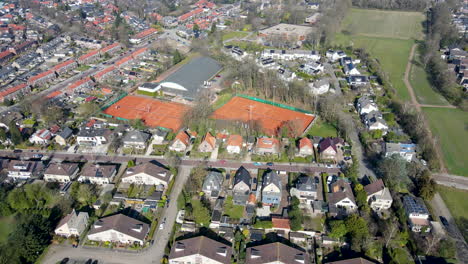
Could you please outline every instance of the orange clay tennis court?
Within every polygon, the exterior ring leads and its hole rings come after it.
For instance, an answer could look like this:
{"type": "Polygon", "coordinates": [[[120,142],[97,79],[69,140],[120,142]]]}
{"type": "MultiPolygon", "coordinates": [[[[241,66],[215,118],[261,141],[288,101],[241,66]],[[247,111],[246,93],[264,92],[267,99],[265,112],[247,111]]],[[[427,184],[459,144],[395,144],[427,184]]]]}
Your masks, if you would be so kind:
{"type": "Polygon", "coordinates": [[[131,120],[134,119],[142,119],[147,126],[154,127],[162,127],[174,130],[175,131],[179,130],[182,124],[182,120],[183,116],[190,107],[177,103],[169,102],[165,102],[149,98],[137,96],[126,96],[103,111],[104,113],[113,116],[131,120]]]}
{"type": "Polygon", "coordinates": [[[224,105],[215,111],[212,118],[224,120],[239,120],[243,122],[246,122],[250,120],[255,120],[259,121],[266,134],[275,135],[280,127],[289,121],[297,121],[296,129],[300,133],[304,132],[314,119],[313,115],[287,109],[260,102],[259,102],[236,96],[224,105]]]}

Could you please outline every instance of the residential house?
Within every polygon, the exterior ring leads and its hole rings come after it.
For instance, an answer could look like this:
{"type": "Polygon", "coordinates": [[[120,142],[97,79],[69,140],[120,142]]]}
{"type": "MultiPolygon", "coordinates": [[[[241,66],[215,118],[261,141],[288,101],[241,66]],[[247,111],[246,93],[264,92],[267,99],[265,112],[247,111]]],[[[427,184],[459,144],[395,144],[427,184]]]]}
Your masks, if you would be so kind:
{"type": "Polygon", "coordinates": [[[63,62],[59,64],[58,64],[52,68],[55,73],[59,74],[59,75],[64,73],[77,67],[77,63],[74,59],[70,59],[68,60],[63,62]]]}
{"type": "Polygon", "coordinates": [[[204,236],[198,236],[190,238],[176,241],[173,245],[169,257],[169,264],[194,263],[226,264],[231,264],[232,249],[231,245],[225,244],[204,236]]]}
{"type": "Polygon", "coordinates": [[[256,153],[261,155],[268,154],[278,154],[279,152],[280,145],[279,144],[279,140],[275,138],[259,138],[257,139],[256,148],[256,153]]]}
{"type": "Polygon", "coordinates": [[[66,127],[56,135],[54,139],[56,143],[62,146],[66,146],[73,135],[73,131],[68,127],[66,127]]]}
{"type": "Polygon", "coordinates": [[[307,74],[312,75],[319,74],[324,71],[324,65],[318,61],[310,61],[300,66],[299,65],[299,70],[307,74]]]}
{"type": "Polygon", "coordinates": [[[248,199],[251,189],[252,179],[250,174],[242,165],[236,172],[235,177],[234,175],[233,196],[233,203],[239,205],[245,205],[248,199]]]}
{"type": "Polygon", "coordinates": [[[100,56],[99,51],[100,50],[93,50],[81,56],[77,59],[78,63],[79,63],[82,65],[90,64],[91,63],[99,59],[100,56]]]}
{"type": "Polygon", "coordinates": [[[369,84],[369,77],[364,75],[350,75],[352,76],[347,76],[346,79],[349,85],[356,87],[360,86],[364,86],[369,84]]]}
{"type": "Polygon", "coordinates": [[[326,53],[326,57],[332,61],[337,61],[342,58],[346,57],[346,53],[340,50],[335,51],[333,50],[328,50],[326,53]]]}
{"type": "Polygon", "coordinates": [[[430,215],[428,210],[424,202],[421,198],[414,197],[410,195],[405,195],[403,198],[403,206],[405,210],[411,230],[414,232],[428,232],[431,230],[431,226],[429,220],[430,215]]]}
{"type": "Polygon", "coordinates": [[[223,180],[224,178],[223,174],[219,171],[215,170],[210,170],[205,178],[203,183],[202,190],[205,194],[208,197],[213,198],[217,198],[219,195],[222,189],[223,180]]]}
{"type": "Polygon", "coordinates": [[[393,200],[389,190],[385,186],[381,178],[378,180],[373,182],[365,186],[364,187],[364,191],[366,192],[367,196],[367,201],[370,205],[371,208],[375,211],[386,210],[390,208],[392,204],[393,200]]]}
{"type": "Polygon", "coordinates": [[[78,173],[79,169],[79,167],[77,163],[51,163],[47,168],[44,173],[44,180],[47,182],[69,182],[73,180],[74,180],[78,173]]]}
{"type": "Polygon", "coordinates": [[[310,92],[315,95],[318,95],[327,93],[330,89],[330,83],[328,79],[321,79],[309,84],[310,92]]]}
{"type": "Polygon", "coordinates": [[[49,143],[52,137],[52,133],[47,129],[43,129],[36,131],[29,139],[30,143],[36,144],[45,145],[49,143]]]}
{"type": "Polygon", "coordinates": [[[264,49],[261,54],[261,57],[266,58],[270,58],[280,60],[297,60],[295,59],[311,60],[316,61],[320,59],[321,57],[318,51],[302,50],[284,50],[268,49],[264,49]]]}
{"type": "Polygon", "coordinates": [[[246,250],[246,255],[245,264],[262,264],[266,263],[285,264],[307,264],[312,263],[309,254],[305,250],[291,247],[279,242],[272,243],[256,246],[248,247],[246,250]]]}
{"type": "Polygon", "coordinates": [[[87,212],[82,212],[78,213],[73,209],[71,213],[67,215],[62,219],[60,221],[55,230],[55,234],[59,236],[67,237],[67,238],[72,236],[79,237],[83,232],[85,230],[88,223],[89,216],[87,212]]]}
{"type": "Polygon", "coordinates": [[[320,182],[320,178],[316,176],[314,177],[304,175],[299,177],[298,178],[296,184],[295,182],[295,187],[291,188],[290,192],[291,196],[294,196],[298,198],[301,203],[305,204],[309,204],[319,198],[318,192],[319,192],[321,184],[320,182]]]}
{"type": "Polygon", "coordinates": [[[97,146],[107,144],[109,138],[111,133],[108,129],[104,129],[91,127],[90,128],[86,127],[88,128],[82,128],[77,135],[77,144],[79,145],[90,146],[97,146]]]}
{"type": "Polygon", "coordinates": [[[161,129],[157,129],[155,133],[153,135],[153,143],[156,144],[162,144],[164,141],[168,133],[168,132],[161,129]]]}
{"type": "Polygon", "coordinates": [[[346,75],[350,76],[357,75],[361,75],[361,73],[357,69],[353,63],[348,63],[350,64],[345,64],[343,67],[343,71],[345,74],[346,75]]]}
{"type": "Polygon", "coordinates": [[[149,225],[145,223],[124,215],[122,214],[117,214],[111,216],[105,217],[97,220],[93,225],[87,235],[88,240],[96,241],[109,242],[113,242],[123,244],[138,244],[142,247],[149,231],[149,225]]]}
{"type": "Polygon", "coordinates": [[[357,210],[357,206],[355,200],[350,183],[344,179],[340,179],[330,185],[330,189],[331,193],[328,193],[328,198],[330,214],[334,216],[340,216],[347,215],[357,210]]]}
{"type": "Polygon", "coordinates": [[[187,150],[187,149],[190,145],[191,138],[189,134],[185,131],[180,131],[176,136],[173,142],[169,147],[170,150],[178,152],[183,152],[187,150]]]}
{"type": "Polygon", "coordinates": [[[203,138],[203,139],[199,146],[198,147],[198,151],[203,153],[210,152],[214,151],[216,146],[216,138],[209,132],[207,132],[203,138]]]}
{"type": "Polygon", "coordinates": [[[230,135],[227,141],[226,148],[227,152],[231,154],[238,154],[241,152],[243,144],[243,139],[241,135],[230,135]]]}
{"type": "Polygon", "coordinates": [[[373,99],[372,99],[368,96],[364,95],[357,100],[357,109],[359,114],[362,115],[367,114],[374,111],[378,111],[379,110],[377,105],[374,101],[373,99]]]}
{"type": "Polygon", "coordinates": [[[286,217],[277,216],[273,216],[271,217],[272,225],[272,229],[276,231],[280,231],[289,232],[291,228],[290,227],[290,219],[286,217]]]}
{"type": "Polygon", "coordinates": [[[79,182],[85,182],[102,185],[112,183],[113,179],[117,172],[117,167],[114,165],[107,165],[95,164],[87,163],[82,169],[81,174],[78,179],[79,182]]]}
{"type": "Polygon", "coordinates": [[[392,143],[386,142],[385,145],[385,157],[389,157],[394,155],[398,155],[399,156],[408,162],[412,161],[416,156],[416,145],[414,144],[398,143],[392,143]]]}
{"type": "Polygon", "coordinates": [[[373,111],[371,112],[363,115],[362,117],[363,121],[366,126],[368,130],[382,130],[384,133],[385,136],[387,129],[388,131],[388,126],[386,122],[383,118],[382,113],[379,111],[373,111]]]}
{"type": "Polygon", "coordinates": [[[158,31],[154,28],[148,28],[138,33],[130,38],[130,43],[135,44],[139,44],[151,38],[156,35],[158,31]]]}
{"type": "Polygon", "coordinates": [[[360,257],[358,258],[346,259],[344,260],[328,262],[323,262],[326,264],[375,264],[375,262],[370,261],[360,257]]]}
{"type": "Polygon", "coordinates": [[[266,171],[262,178],[262,203],[266,205],[274,206],[278,206],[281,202],[282,192],[282,184],[281,179],[277,172],[272,170],[266,171]]]}
{"type": "Polygon", "coordinates": [[[150,139],[151,135],[145,132],[134,130],[134,131],[127,132],[122,141],[124,148],[133,148],[141,150],[145,150],[148,140],[150,139]]]}
{"type": "Polygon", "coordinates": [[[299,140],[299,153],[297,153],[301,156],[310,156],[314,154],[314,150],[312,140],[307,137],[303,137],[303,138],[299,140]]]}
{"type": "Polygon", "coordinates": [[[56,78],[56,75],[54,71],[52,70],[47,70],[49,71],[42,72],[33,76],[28,79],[28,85],[35,86],[40,86],[44,84],[45,84],[51,80],[56,78]]]}
{"type": "Polygon", "coordinates": [[[329,160],[338,161],[342,160],[342,149],[344,145],[344,140],[340,138],[336,138],[328,137],[330,138],[325,138],[320,141],[318,146],[318,150],[320,158],[320,159],[325,160],[329,160]]]}
{"type": "Polygon", "coordinates": [[[29,161],[11,160],[8,165],[7,171],[8,173],[8,177],[15,181],[22,180],[27,180],[34,177],[38,177],[42,173],[43,167],[43,166],[42,162],[38,161],[29,161]]]}
{"type": "Polygon", "coordinates": [[[171,172],[166,168],[161,165],[159,165],[154,162],[148,162],[135,166],[136,167],[127,168],[126,172],[121,178],[121,183],[129,183],[147,185],[152,185],[159,186],[165,188],[167,187],[172,176],[171,172]]]}

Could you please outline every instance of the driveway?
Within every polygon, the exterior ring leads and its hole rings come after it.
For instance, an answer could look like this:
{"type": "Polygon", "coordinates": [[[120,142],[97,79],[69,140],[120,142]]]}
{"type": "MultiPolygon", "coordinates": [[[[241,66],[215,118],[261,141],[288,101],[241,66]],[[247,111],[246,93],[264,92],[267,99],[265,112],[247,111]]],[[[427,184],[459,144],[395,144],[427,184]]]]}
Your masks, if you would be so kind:
{"type": "Polygon", "coordinates": [[[90,258],[99,260],[99,263],[121,263],[125,264],[130,263],[160,263],[160,261],[164,256],[165,248],[169,240],[172,229],[174,225],[178,210],[177,207],[177,198],[181,192],[183,187],[189,176],[191,167],[185,166],[180,166],[178,175],[175,180],[172,191],[170,195],[170,200],[169,207],[165,208],[161,215],[162,219],[166,218],[166,223],[164,229],[161,230],[157,229],[154,238],[155,242],[148,249],[137,252],[127,252],[98,248],[85,248],[81,247],[75,248],[68,246],[55,245],[51,246],[47,254],[44,258],[43,263],[50,264],[55,264],[65,258],[69,258],[73,260],[86,260],[90,258]]]}

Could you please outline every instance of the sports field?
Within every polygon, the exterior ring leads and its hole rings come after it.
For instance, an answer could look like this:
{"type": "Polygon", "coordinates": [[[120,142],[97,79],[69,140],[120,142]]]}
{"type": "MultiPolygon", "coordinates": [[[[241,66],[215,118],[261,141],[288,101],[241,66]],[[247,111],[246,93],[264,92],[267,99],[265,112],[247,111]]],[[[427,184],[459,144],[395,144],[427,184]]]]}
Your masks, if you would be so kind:
{"type": "Polygon", "coordinates": [[[137,119],[142,119],[147,126],[154,127],[163,127],[175,131],[179,130],[182,124],[182,119],[184,114],[190,108],[182,104],[170,102],[165,102],[145,97],[137,96],[126,96],[105,110],[104,113],[115,117],[118,117],[130,120],[137,119]]]}
{"type": "Polygon", "coordinates": [[[414,90],[418,103],[422,104],[439,105],[450,105],[446,100],[441,94],[434,90],[428,79],[428,76],[423,67],[421,63],[419,55],[417,51],[414,58],[412,62],[411,71],[409,80],[414,90]]]}
{"type": "Polygon", "coordinates": [[[384,10],[362,9],[351,9],[350,11],[344,20],[342,30],[346,31],[353,35],[358,35],[376,37],[382,37],[400,39],[423,39],[423,28],[422,23],[425,18],[423,13],[417,12],[392,11],[384,10]]]}
{"type": "Polygon", "coordinates": [[[441,147],[445,163],[450,173],[464,176],[468,176],[468,129],[467,131],[468,123],[468,114],[459,109],[437,108],[422,108],[427,118],[432,132],[437,139],[437,144],[441,147]]]}
{"type": "Polygon", "coordinates": [[[213,113],[213,118],[223,120],[238,120],[244,122],[252,120],[258,121],[266,134],[275,136],[279,128],[289,121],[295,126],[291,129],[296,129],[298,133],[302,133],[311,123],[315,118],[313,115],[291,110],[276,106],[236,96],[213,113]]]}

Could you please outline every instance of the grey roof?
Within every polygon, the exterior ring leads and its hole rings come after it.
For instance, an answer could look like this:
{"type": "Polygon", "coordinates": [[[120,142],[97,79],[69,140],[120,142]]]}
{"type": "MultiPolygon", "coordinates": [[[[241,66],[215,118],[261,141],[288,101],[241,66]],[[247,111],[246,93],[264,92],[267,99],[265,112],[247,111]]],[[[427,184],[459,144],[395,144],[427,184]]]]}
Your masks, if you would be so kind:
{"type": "Polygon", "coordinates": [[[299,177],[297,182],[296,185],[296,189],[298,189],[300,191],[305,191],[310,192],[317,191],[317,185],[315,182],[313,177],[306,176],[303,176],[299,177]]]}
{"type": "Polygon", "coordinates": [[[128,142],[145,143],[148,141],[151,136],[148,133],[139,131],[137,130],[136,130],[128,132],[124,137],[123,140],[124,143],[128,142]]]}
{"type": "Polygon", "coordinates": [[[249,172],[242,166],[236,171],[236,172],[234,180],[234,186],[238,184],[239,182],[243,182],[247,184],[247,186],[251,187],[251,176],[249,172]]]}
{"type": "Polygon", "coordinates": [[[73,133],[73,132],[69,127],[65,127],[57,136],[59,136],[64,139],[68,139],[73,133]]]}
{"type": "Polygon", "coordinates": [[[116,170],[116,166],[114,165],[98,165],[87,163],[83,168],[81,174],[81,176],[86,177],[98,177],[109,178],[113,175],[116,170]]]}
{"type": "Polygon", "coordinates": [[[157,83],[143,83],[143,84],[138,87],[144,88],[151,89],[152,89],[156,88],[158,85],[157,83]]]}
{"type": "Polygon", "coordinates": [[[80,137],[89,137],[104,136],[106,135],[108,130],[106,129],[101,129],[87,128],[85,129],[81,129],[78,134],[77,136],[80,137]]]}
{"type": "Polygon", "coordinates": [[[263,187],[265,187],[271,184],[273,184],[277,186],[280,190],[281,193],[281,179],[278,174],[274,170],[270,170],[265,173],[263,177],[263,184],[262,182],[263,187]]]}
{"type": "Polygon", "coordinates": [[[227,264],[231,263],[232,248],[231,245],[227,245],[214,240],[204,236],[199,236],[174,242],[171,252],[169,256],[169,260],[173,260],[179,258],[189,256],[193,256],[197,254],[206,257],[219,263],[227,264]]]}
{"type": "Polygon", "coordinates": [[[296,264],[306,264],[310,263],[309,254],[304,250],[291,247],[279,242],[274,243],[266,244],[258,246],[250,247],[246,249],[246,259],[245,263],[248,264],[275,263],[296,264]]]}
{"type": "Polygon", "coordinates": [[[193,100],[199,93],[203,89],[204,82],[209,80],[217,73],[223,68],[218,62],[213,59],[209,57],[200,57],[193,59],[189,62],[160,82],[163,90],[180,95],[189,100],[193,100]],[[170,82],[178,84],[186,90],[177,90],[169,88],[163,85],[167,82],[170,82]]]}
{"type": "Polygon", "coordinates": [[[88,234],[90,235],[102,232],[109,230],[115,230],[130,236],[137,239],[144,240],[149,230],[149,225],[130,217],[126,216],[122,214],[118,214],[100,219],[95,222],[88,234]]]}
{"type": "Polygon", "coordinates": [[[224,178],[221,172],[217,171],[209,171],[209,172],[204,181],[203,184],[202,190],[204,191],[208,191],[220,190],[224,178]],[[210,186],[210,189],[207,188],[210,186]]]}
{"type": "Polygon", "coordinates": [[[72,176],[74,172],[78,169],[78,164],[76,163],[51,163],[48,167],[45,172],[45,174],[61,175],[68,176],[72,176]]]}
{"type": "Polygon", "coordinates": [[[170,171],[168,169],[161,166],[152,161],[150,161],[127,169],[126,173],[121,176],[121,178],[125,178],[133,176],[137,174],[144,173],[150,176],[158,179],[167,183],[169,182],[171,175],[170,171]]]}

